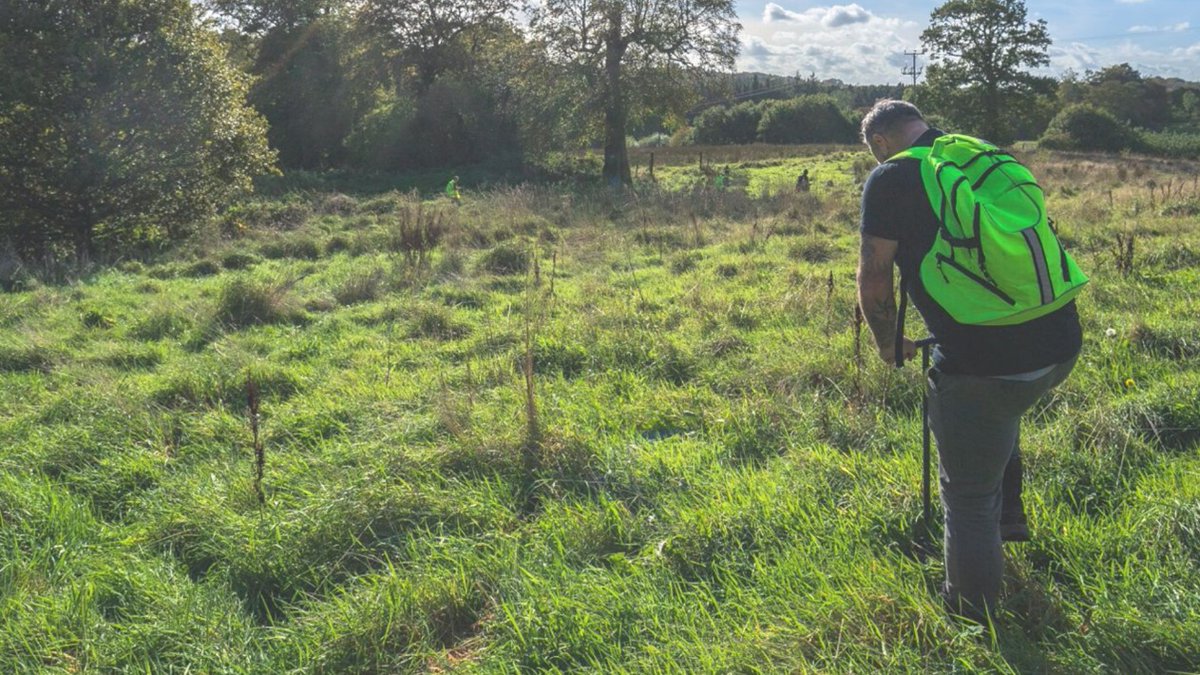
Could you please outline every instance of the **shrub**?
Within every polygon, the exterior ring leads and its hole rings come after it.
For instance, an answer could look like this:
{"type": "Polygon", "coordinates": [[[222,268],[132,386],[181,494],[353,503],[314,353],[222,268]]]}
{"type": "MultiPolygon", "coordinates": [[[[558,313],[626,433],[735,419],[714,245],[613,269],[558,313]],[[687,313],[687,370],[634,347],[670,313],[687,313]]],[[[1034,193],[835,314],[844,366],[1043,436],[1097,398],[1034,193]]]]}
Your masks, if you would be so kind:
{"type": "Polygon", "coordinates": [[[277,322],[290,317],[289,284],[270,284],[245,278],[235,278],[221,289],[214,318],[220,324],[235,328],[277,322]]]}
{"type": "Polygon", "coordinates": [[[1193,158],[1200,157],[1200,134],[1195,133],[1165,132],[1155,132],[1143,130],[1139,132],[1136,147],[1138,151],[1154,155],[1177,158],[1193,158]]]}
{"type": "Polygon", "coordinates": [[[757,131],[759,140],[769,143],[784,144],[829,143],[855,143],[857,135],[855,126],[832,97],[825,95],[809,95],[781,101],[773,101],[764,105],[760,122],[757,131]]]}
{"type": "Polygon", "coordinates": [[[5,65],[4,93],[0,100],[0,167],[4,167],[4,180],[0,181],[0,241],[10,239],[23,257],[33,260],[90,259],[97,254],[126,256],[137,247],[154,247],[183,238],[217,206],[251,187],[251,177],[268,172],[274,156],[267,146],[265,121],[246,103],[251,81],[229,62],[224,48],[199,19],[199,10],[190,2],[108,2],[100,3],[27,3],[7,6],[0,30],[0,59],[5,65]]]}
{"type": "Polygon", "coordinates": [[[16,372],[33,371],[50,372],[56,356],[49,351],[34,345],[20,346],[0,345],[0,372],[16,372]]]}
{"type": "Polygon", "coordinates": [[[688,251],[673,256],[670,261],[670,269],[673,274],[679,275],[694,269],[703,258],[699,252],[688,251]]]}
{"type": "Polygon", "coordinates": [[[705,110],[695,119],[693,137],[696,143],[709,145],[724,144],[752,144],[757,138],[759,125],[762,118],[762,106],[747,102],[730,107],[715,107],[705,110]]]}
{"type": "Polygon", "coordinates": [[[694,144],[694,129],[689,126],[682,126],[673,133],[669,143],[670,147],[680,147],[694,144]]]}
{"type": "Polygon", "coordinates": [[[479,265],[480,269],[497,275],[509,275],[527,272],[530,262],[530,256],[528,248],[524,243],[508,242],[503,242],[487,252],[480,258],[479,265]]]}
{"type": "Polygon", "coordinates": [[[173,310],[153,312],[132,327],[130,331],[130,336],[136,339],[146,341],[154,341],[169,337],[177,337],[185,333],[193,324],[191,320],[182,314],[173,310]]]}
{"type": "Polygon", "coordinates": [[[317,211],[322,214],[344,216],[352,215],[356,209],[358,204],[354,198],[341,193],[335,193],[326,196],[317,207],[317,211]]]}
{"type": "Polygon", "coordinates": [[[384,276],[382,270],[376,269],[355,272],[332,292],[335,298],[341,305],[347,305],[374,300],[378,297],[384,276]]]}
{"type": "Polygon", "coordinates": [[[600,176],[602,164],[601,159],[593,155],[579,155],[561,152],[550,152],[536,164],[537,170],[546,178],[553,181],[570,180],[581,181],[591,179],[600,176]]]}
{"type": "Polygon", "coordinates": [[[185,276],[192,277],[198,277],[211,276],[221,271],[221,266],[209,259],[202,259],[188,266],[184,271],[185,276]]]}
{"type": "Polygon", "coordinates": [[[410,263],[423,264],[427,261],[429,254],[440,242],[449,227],[450,214],[443,209],[428,206],[414,195],[413,199],[404,204],[397,210],[394,218],[387,227],[387,247],[390,251],[403,253],[410,263]]]}
{"type": "Polygon", "coordinates": [[[498,155],[515,147],[515,126],[511,121],[498,115],[489,90],[475,84],[441,77],[416,101],[398,97],[385,100],[361,119],[346,141],[354,165],[372,169],[397,170],[465,165],[498,155]]]}
{"type": "Polygon", "coordinates": [[[232,251],[222,256],[221,263],[224,268],[230,270],[243,270],[253,266],[261,262],[262,258],[256,254],[240,251],[232,251]]]}
{"type": "Polygon", "coordinates": [[[226,236],[235,237],[251,229],[294,230],[305,224],[311,215],[311,208],[306,204],[295,202],[269,202],[255,201],[236,205],[227,210],[221,218],[221,229],[226,236]]]}
{"type": "Polygon", "coordinates": [[[347,251],[351,249],[352,243],[350,239],[343,235],[338,234],[331,237],[325,244],[325,250],[327,254],[332,254],[343,251],[347,251]]]}
{"type": "Polygon", "coordinates": [[[116,322],[114,318],[108,314],[96,308],[92,308],[85,311],[81,314],[81,321],[83,325],[89,328],[96,328],[105,329],[113,327],[116,322]]]}
{"type": "Polygon", "coordinates": [[[440,306],[422,306],[416,310],[413,318],[412,333],[415,337],[425,337],[437,339],[456,339],[466,336],[470,331],[470,327],[454,319],[449,310],[440,306]]]}
{"type": "Polygon", "coordinates": [[[264,243],[260,248],[261,255],[269,259],[293,258],[297,259],[314,260],[321,257],[321,250],[320,243],[312,236],[289,236],[280,238],[264,243]]]}
{"type": "Polygon", "coordinates": [[[836,249],[829,243],[823,239],[807,239],[796,242],[788,248],[788,256],[795,260],[801,260],[812,263],[820,263],[828,261],[834,256],[836,249]]]}
{"type": "Polygon", "coordinates": [[[1041,146],[1051,149],[1116,152],[1130,148],[1137,142],[1134,133],[1107,111],[1084,104],[1067,106],[1052,120],[1045,134],[1039,141],[1041,146]]]}

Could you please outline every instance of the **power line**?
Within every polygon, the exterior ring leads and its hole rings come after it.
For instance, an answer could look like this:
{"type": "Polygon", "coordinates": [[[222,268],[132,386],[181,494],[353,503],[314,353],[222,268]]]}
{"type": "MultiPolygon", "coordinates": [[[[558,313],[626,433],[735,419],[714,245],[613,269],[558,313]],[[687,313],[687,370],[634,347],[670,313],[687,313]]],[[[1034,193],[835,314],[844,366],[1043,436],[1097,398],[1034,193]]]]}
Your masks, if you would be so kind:
{"type": "Polygon", "coordinates": [[[1057,41],[1072,42],[1082,42],[1124,38],[1136,38],[1144,36],[1150,36],[1166,34],[1176,34],[1193,32],[1200,28],[1200,27],[1188,27],[1184,28],[1151,30],[1108,34],[1102,35],[1075,37],[1052,38],[1057,41]]]}

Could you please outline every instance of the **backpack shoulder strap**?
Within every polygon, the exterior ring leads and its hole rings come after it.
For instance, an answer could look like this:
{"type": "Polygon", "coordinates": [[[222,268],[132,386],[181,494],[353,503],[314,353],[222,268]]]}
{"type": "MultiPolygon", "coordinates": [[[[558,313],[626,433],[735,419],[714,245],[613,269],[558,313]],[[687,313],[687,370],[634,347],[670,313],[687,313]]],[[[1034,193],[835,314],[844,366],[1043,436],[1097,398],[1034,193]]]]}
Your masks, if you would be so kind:
{"type": "Polygon", "coordinates": [[[890,161],[904,159],[911,159],[924,160],[931,154],[932,148],[928,146],[914,146],[900,152],[890,157],[885,161],[890,161]]]}

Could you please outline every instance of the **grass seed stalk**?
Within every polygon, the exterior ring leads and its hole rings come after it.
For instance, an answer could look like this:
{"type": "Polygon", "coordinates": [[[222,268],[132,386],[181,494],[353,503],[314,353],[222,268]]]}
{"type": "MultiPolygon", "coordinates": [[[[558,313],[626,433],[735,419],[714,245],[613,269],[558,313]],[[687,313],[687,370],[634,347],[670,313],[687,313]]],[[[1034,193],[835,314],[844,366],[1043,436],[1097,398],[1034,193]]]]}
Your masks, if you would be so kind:
{"type": "Polygon", "coordinates": [[[258,388],[251,374],[247,373],[246,380],[246,385],[249,419],[252,436],[252,443],[255,459],[255,472],[254,487],[256,496],[260,506],[265,504],[265,496],[262,485],[265,462],[265,453],[259,429],[260,415],[260,402],[258,388]]]}

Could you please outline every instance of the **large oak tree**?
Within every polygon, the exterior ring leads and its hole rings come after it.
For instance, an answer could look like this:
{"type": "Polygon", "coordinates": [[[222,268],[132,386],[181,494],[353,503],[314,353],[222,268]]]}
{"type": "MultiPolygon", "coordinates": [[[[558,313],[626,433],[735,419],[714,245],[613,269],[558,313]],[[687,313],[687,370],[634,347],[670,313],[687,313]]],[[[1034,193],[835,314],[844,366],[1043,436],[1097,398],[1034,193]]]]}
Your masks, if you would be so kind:
{"type": "Polygon", "coordinates": [[[649,101],[652,107],[686,109],[687,102],[680,97],[667,95],[684,76],[731,69],[738,48],[737,35],[740,30],[732,0],[544,0],[534,10],[531,25],[555,56],[581,74],[594,96],[591,107],[603,114],[604,155],[603,176],[610,183],[632,183],[625,140],[630,118],[631,100],[649,101]]]}
{"type": "Polygon", "coordinates": [[[364,0],[358,12],[358,20],[378,42],[401,71],[409,71],[417,94],[425,93],[442,73],[454,71],[461,63],[462,37],[473,30],[503,21],[516,7],[514,0],[364,0]]]}
{"type": "Polygon", "coordinates": [[[994,142],[1011,142],[1013,125],[1008,122],[1029,104],[1036,78],[1026,70],[1049,64],[1047,50],[1051,42],[1044,19],[1027,23],[1025,3],[1020,0],[949,0],[932,11],[929,27],[922,33],[922,43],[931,51],[934,62],[926,69],[926,89],[921,100],[935,112],[942,114],[994,142]]]}

